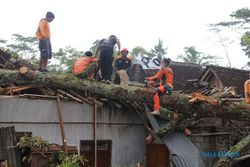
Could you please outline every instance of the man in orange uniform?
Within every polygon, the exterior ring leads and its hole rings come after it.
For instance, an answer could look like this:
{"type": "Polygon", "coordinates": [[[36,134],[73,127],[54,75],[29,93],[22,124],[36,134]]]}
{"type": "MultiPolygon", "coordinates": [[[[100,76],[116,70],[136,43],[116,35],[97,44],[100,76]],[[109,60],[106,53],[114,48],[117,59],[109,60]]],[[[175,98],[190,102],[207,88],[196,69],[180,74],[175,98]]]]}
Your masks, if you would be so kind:
{"type": "Polygon", "coordinates": [[[171,59],[167,58],[169,59],[164,58],[161,63],[161,69],[159,70],[155,76],[149,77],[147,79],[148,81],[152,81],[156,79],[160,79],[160,86],[155,90],[154,95],[154,111],[151,113],[154,115],[160,115],[159,109],[160,109],[159,93],[160,94],[165,93],[170,94],[172,93],[173,85],[173,72],[171,68],[169,68],[169,67],[171,60],[171,59]]]}
{"type": "Polygon", "coordinates": [[[93,52],[87,51],[84,56],[81,57],[76,59],[72,67],[72,74],[76,76],[81,79],[89,78],[90,79],[94,79],[94,76],[96,72],[98,67],[97,63],[97,59],[93,57],[91,57],[93,52]]]}
{"type": "Polygon", "coordinates": [[[55,17],[53,13],[51,12],[47,12],[46,14],[46,18],[44,18],[40,20],[36,34],[36,36],[39,41],[40,59],[39,65],[39,69],[37,70],[44,72],[48,72],[47,68],[48,60],[49,58],[50,60],[52,56],[52,52],[50,38],[51,37],[49,23],[53,21],[55,17]]]}

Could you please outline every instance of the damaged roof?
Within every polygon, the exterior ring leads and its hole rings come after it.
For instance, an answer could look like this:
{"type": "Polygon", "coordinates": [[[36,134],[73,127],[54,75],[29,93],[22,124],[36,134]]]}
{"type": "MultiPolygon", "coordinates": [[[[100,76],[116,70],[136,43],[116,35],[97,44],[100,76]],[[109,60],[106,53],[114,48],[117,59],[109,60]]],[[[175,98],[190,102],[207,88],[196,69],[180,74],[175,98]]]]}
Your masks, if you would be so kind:
{"type": "Polygon", "coordinates": [[[221,83],[222,83],[223,87],[233,87],[235,88],[237,93],[241,95],[245,94],[244,93],[244,84],[247,79],[248,81],[250,71],[232,68],[218,66],[210,65],[208,66],[207,66],[203,72],[203,73],[199,79],[200,80],[208,82],[210,82],[214,75],[221,83]],[[213,75],[209,74],[211,73],[215,74],[213,75]]]}

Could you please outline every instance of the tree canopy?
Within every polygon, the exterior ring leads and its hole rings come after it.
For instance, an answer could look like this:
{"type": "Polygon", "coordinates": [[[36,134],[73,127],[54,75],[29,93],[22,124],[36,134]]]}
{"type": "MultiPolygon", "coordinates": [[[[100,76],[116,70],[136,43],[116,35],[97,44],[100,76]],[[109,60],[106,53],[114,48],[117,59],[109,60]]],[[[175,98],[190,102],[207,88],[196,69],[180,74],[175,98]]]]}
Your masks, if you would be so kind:
{"type": "Polygon", "coordinates": [[[202,66],[206,66],[206,65],[215,63],[215,61],[217,58],[213,56],[207,55],[204,54],[204,53],[197,51],[195,47],[193,46],[189,47],[185,47],[184,49],[185,55],[181,54],[176,58],[179,59],[180,59],[185,62],[189,63],[200,64],[202,66]]]}
{"type": "MultiPolygon", "coordinates": [[[[241,35],[241,39],[240,44],[242,48],[242,50],[246,53],[244,54],[250,58],[250,39],[249,41],[250,35],[250,26],[249,28],[250,20],[250,9],[246,8],[242,8],[235,11],[230,14],[232,20],[230,21],[223,21],[215,24],[211,24],[210,26],[219,28],[220,27],[225,27],[229,28],[234,31],[241,35]]],[[[249,67],[250,66],[250,62],[248,62],[249,67]]]]}

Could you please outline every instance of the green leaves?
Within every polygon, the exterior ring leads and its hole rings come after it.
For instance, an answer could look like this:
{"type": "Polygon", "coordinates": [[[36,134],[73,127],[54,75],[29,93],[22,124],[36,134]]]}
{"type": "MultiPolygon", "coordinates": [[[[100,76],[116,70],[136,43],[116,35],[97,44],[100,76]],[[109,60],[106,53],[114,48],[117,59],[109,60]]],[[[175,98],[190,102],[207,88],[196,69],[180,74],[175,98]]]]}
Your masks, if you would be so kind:
{"type": "Polygon", "coordinates": [[[208,55],[205,55],[204,53],[197,51],[195,47],[193,46],[189,47],[185,47],[184,50],[185,54],[184,55],[180,55],[176,58],[179,59],[180,59],[184,61],[185,62],[189,63],[200,64],[201,66],[205,66],[209,64],[214,64],[216,59],[217,59],[217,57],[208,55]]]}
{"type": "Polygon", "coordinates": [[[36,148],[38,148],[44,150],[42,151],[46,151],[49,147],[50,145],[47,140],[46,141],[43,137],[37,136],[32,137],[28,136],[25,133],[25,136],[21,137],[19,142],[17,144],[18,147],[22,149],[33,148],[31,147],[36,148]]]}
{"type": "Polygon", "coordinates": [[[72,65],[76,59],[83,55],[84,53],[80,51],[78,51],[74,48],[70,46],[65,47],[67,48],[60,48],[57,52],[53,53],[53,59],[55,60],[53,64],[49,66],[52,70],[56,71],[60,71],[69,72],[71,69],[72,65]]]}
{"type": "Polygon", "coordinates": [[[64,152],[60,151],[60,152],[53,154],[52,159],[52,161],[50,167],[78,167],[80,162],[83,166],[86,161],[87,161],[84,157],[84,156],[74,154],[70,155],[65,154],[64,152]]]}

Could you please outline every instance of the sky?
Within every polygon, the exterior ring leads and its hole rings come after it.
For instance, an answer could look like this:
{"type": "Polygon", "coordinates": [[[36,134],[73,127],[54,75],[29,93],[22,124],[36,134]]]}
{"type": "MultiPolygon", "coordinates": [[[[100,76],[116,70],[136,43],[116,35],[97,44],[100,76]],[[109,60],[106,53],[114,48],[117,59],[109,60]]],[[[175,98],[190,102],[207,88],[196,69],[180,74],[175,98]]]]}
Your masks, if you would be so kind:
{"type": "MultiPolygon", "coordinates": [[[[218,35],[209,31],[209,24],[230,20],[230,14],[235,11],[242,8],[250,8],[250,0],[176,0],[172,1],[168,0],[42,0],[9,0],[7,1],[1,0],[1,4],[0,17],[1,21],[0,32],[0,39],[10,39],[12,34],[20,34],[24,36],[34,36],[40,19],[45,17],[46,12],[50,11],[54,13],[55,17],[54,21],[50,23],[51,33],[51,39],[53,51],[69,46],[73,47],[80,51],[87,51],[95,40],[105,38],[111,35],[115,35],[120,39],[122,48],[124,47],[130,50],[136,46],[141,46],[148,50],[152,48],[157,44],[159,39],[163,40],[164,46],[168,48],[166,57],[169,57],[175,61],[179,54],[183,54],[183,47],[195,46],[197,51],[219,57],[218,63],[223,66],[227,66],[228,63],[224,49],[219,41],[218,35]]],[[[228,29],[224,31],[221,35],[236,41],[227,45],[227,50],[233,67],[240,68],[245,65],[248,60],[240,46],[240,34],[228,29]]]]}

